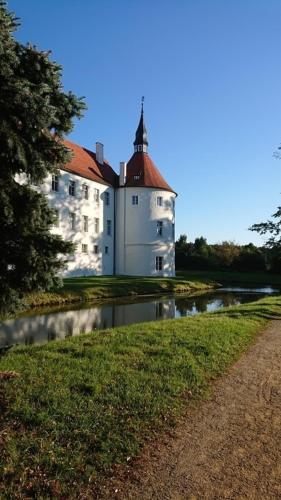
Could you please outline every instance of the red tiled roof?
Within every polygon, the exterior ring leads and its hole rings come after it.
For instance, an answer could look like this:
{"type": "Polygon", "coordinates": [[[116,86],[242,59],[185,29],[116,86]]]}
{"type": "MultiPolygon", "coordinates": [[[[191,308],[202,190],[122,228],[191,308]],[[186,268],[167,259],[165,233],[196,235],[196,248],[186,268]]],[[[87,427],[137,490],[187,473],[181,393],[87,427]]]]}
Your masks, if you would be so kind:
{"type": "Polygon", "coordinates": [[[64,140],[63,143],[67,148],[71,150],[73,156],[69,163],[66,164],[61,167],[63,171],[64,170],[83,177],[97,182],[103,184],[107,185],[116,186],[118,178],[117,174],[114,171],[107,161],[102,164],[98,163],[96,159],[96,154],[89,150],[67,140],[64,140]]]}
{"type": "Polygon", "coordinates": [[[141,152],[135,152],[129,161],[127,165],[127,176],[126,187],[153,187],[169,191],[174,192],[172,188],[168,185],[151,159],[147,153],[141,152]],[[139,179],[135,178],[139,175],[139,179]]]}

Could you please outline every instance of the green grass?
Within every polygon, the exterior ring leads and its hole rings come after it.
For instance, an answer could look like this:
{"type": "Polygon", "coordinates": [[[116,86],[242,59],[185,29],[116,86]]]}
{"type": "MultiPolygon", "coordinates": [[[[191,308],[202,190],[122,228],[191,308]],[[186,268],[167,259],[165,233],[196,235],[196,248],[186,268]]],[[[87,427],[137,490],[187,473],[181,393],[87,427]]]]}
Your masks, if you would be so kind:
{"type": "Polygon", "coordinates": [[[97,487],[110,471],[114,464],[127,462],[128,457],[134,457],[145,443],[163,429],[173,424],[192,398],[204,395],[213,378],[224,372],[254,340],[256,336],[265,326],[269,318],[281,316],[281,297],[272,297],[249,304],[191,318],[139,324],[95,333],[39,346],[18,347],[0,359],[0,373],[9,370],[15,371],[19,376],[0,382],[0,404],[2,402],[0,444],[0,498],[92,498],[97,487]]]}
{"type": "Polygon", "coordinates": [[[176,272],[178,279],[186,279],[190,281],[198,281],[204,283],[216,282],[225,285],[238,285],[242,286],[249,285],[270,285],[281,286],[281,274],[277,274],[264,272],[245,272],[223,271],[202,271],[184,270],[180,270],[176,272]]]}
{"type": "Polygon", "coordinates": [[[46,293],[34,293],[27,296],[25,302],[27,307],[61,304],[75,302],[118,297],[156,294],[190,292],[207,289],[216,286],[214,282],[203,283],[195,279],[189,280],[182,278],[133,277],[129,276],[88,276],[90,277],[71,278],[65,279],[63,287],[46,293]]]}

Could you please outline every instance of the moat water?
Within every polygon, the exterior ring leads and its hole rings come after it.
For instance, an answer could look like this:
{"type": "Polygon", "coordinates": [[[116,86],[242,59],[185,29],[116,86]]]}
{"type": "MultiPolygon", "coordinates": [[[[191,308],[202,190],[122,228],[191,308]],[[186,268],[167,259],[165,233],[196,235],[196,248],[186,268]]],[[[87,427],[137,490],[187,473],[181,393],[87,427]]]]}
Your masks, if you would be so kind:
{"type": "Polygon", "coordinates": [[[211,312],[224,307],[248,303],[268,295],[279,294],[281,290],[268,286],[256,288],[236,287],[224,287],[194,296],[187,295],[167,296],[157,296],[133,299],[122,299],[96,304],[89,303],[52,308],[38,312],[36,310],[17,318],[0,321],[0,347],[18,344],[25,344],[42,343],[90,332],[100,329],[112,328],[137,323],[191,316],[204,312],[211,312]]]}

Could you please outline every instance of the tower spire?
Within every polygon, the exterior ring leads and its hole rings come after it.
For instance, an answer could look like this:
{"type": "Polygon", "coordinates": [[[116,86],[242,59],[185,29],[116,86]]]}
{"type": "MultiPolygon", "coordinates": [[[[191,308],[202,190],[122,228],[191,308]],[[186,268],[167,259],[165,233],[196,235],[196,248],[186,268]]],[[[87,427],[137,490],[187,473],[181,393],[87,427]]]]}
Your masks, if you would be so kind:
{"type": "Polygon", "coordinates": [[[148,142],[147,135],[147,131],[144,122],[143,113],[144,115],[143,108],[144,100],[144,96],[142,96],[141,103],[141,114],[139,123],[135,136],[134,147],[134,151],[137,152],[147,152],[148,142]]]}

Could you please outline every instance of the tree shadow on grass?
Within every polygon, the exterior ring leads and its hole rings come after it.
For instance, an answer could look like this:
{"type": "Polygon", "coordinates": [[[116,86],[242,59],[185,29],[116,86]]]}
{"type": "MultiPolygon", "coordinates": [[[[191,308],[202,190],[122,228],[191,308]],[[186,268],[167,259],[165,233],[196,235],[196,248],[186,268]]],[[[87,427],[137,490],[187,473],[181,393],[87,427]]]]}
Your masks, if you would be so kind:
{"type": "Polygon", "coordinates": [[[273,304],[269,304],[266,302],[259,302],[254,305],[249,304],[244,307],[240,305],[236,311],[235,308],[227,309],[223,309],[215,312],[214,314],[219,315],[226,315],[229,317],[241,319],[243,317],[247,318],[250,317],[256,317],[260,318],[281,320],[281,302],[277,302],[273,304]]]}

